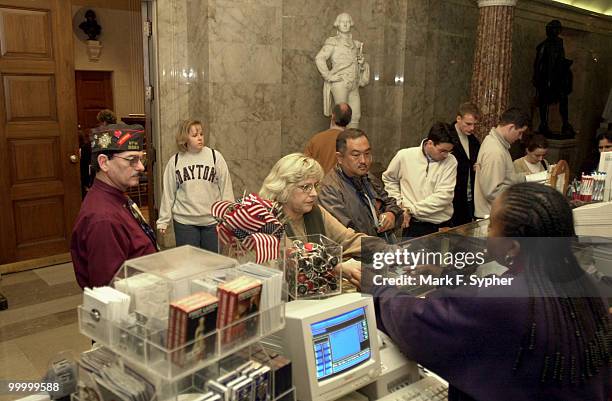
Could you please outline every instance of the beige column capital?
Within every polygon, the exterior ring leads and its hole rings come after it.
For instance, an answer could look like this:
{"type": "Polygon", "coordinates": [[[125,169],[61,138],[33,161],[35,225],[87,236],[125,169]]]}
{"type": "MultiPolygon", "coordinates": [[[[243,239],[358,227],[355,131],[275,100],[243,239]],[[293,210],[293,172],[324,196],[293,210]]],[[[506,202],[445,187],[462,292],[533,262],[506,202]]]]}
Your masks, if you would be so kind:
{"type": "Polygon", "coordinates": [[[478,0],[478,6],[479,8],[492,6],[509,6],[513,7],[517,5],[516,4],[518,0],[478,0]]]}

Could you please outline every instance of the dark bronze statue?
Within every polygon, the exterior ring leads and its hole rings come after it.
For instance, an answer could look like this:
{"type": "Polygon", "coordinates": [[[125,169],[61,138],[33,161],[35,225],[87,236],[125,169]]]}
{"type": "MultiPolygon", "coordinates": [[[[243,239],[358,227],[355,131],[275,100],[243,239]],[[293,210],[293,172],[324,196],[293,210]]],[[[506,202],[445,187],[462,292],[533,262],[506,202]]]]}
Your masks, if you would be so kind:
{"type": "Polygon", "coordinates": [[[568,95],[572,92],[573,76],[570,68],[573,62],[565,58],[563,41],[559,36],[563,27],[559,20],[552,20],[546,26],[547,38],[537,46],[534,65],[533,84],[536,89],[540,118],[539,133],[551,137],[559,137],[552,134],[548,125],[548,110],[550,105],[559,103],[559,109],[562,120],[561,137],[573,137],[575,133],[569,121],[568,104],[568,95]]]}
{"type": "Polygon", "coordinates": [[[85,14],[86,20],[82,22],[78,27],[88,36],[88,40],[97,40],[97,38],[100,34],[102,29],[100,25],[96,22],[96,13],[92,10],[87,10],[85,14]]]}

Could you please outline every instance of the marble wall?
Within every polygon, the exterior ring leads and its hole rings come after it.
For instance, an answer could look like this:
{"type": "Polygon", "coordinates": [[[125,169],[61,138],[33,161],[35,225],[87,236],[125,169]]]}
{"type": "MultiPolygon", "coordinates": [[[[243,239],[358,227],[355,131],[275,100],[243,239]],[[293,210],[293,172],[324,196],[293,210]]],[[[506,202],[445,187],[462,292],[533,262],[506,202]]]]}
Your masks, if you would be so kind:
{"type": "Polygon", "coordinates": [[[330,123],[322,114],[322,81],[314,64],[314,58],[326,38],[335,34],[333,24],[336,14],[349,10],[354,20],[353,37],[365,43],[364,52],[371,69],[370,84],[361,89],[362,107],[361,128],[367,132],[373,147],[375,160],[385,167],[399,148],[418,144],[435,120],[449,121],[453,118],[458,104],[468,98],[477,16],[476,6],[469,0],[432,1],[428,0],[392,1],[359,0],[349,1],[310,1],[284,0],[283,5],[283,91],[282,154],[301,150],[312,134],[326,128],[330,123]]]}
{"type": "MultiPolygon", "coordinates": [[[[258,190],[270,167],[283,155],[302,150],[310,135],[327,128],[330,120],[322,115],[322,80],[314,63],[314,58],[327,37],[334,36],[333,21],[338,13],[348,11],[354,19],[353,37],[364,42],[364,54],[371,67],[371,83],[362,90],[362,127],[370,136],[376,161],[385,166],[399,148],[418,144],[434,121],[452,121],[459,103],[468,99],[479,10],[472,0],[157,0],[156,5],[157,19],[156,30],[159,89],[157,101],[159,127],[157,177],[161,176],[163,166],[175,151],[174,136],[178,120],[189,117],[205,120],[210,145],[222,152],[229,164],[236,194],[258,190]]],[[[543,37],[543,26],[552,17],[559,18],[573,28],[577,64],[584,68],[571,101],[572,114],[577,115],[575,126],[583,132],[590,131],[607,95],[598,88],[610,88],[612,44],[609,20],[598,19],[554,6],[547,0],[519,1],[515,19],[511,104],[530,108],[533,92],[530,81],[534,47],[543,37]]]]}
{"type": "Polygon", "coordinates": [[[157,16],[158,70],[160,95],[157,101],[160,117],[160,144],[157,170],[160,176],[164,165],[177,150],[174,137],[180,120],[189,118],[203,120],[208,145],[220,151],[228,162],[236,194],[245,190],[256,191],[272,165],[281,156],[281,104],[282,98],[281,53],[281,2],[273,0],[261,1],[240,1],[162,0],[157,2],[157,16]]]}
{"type": "MultiPolygon", "coordinates": [[[[161,198],[161,180],[163,169],[166,163],[177,150],[175,140],[175,134],[180,120],[192,117],[201,118],[207,116],[207,111],[204,107],[193,116],[189,96],[198,90],[203,90],[207,87],[202,79],[203,72],[190,63],[192,52],[198,52],[198,48],[189,45],[189,30],[185,22],[193,17],[191,10],[194,2],[174,1],[158,2],[156,34],[157,44],[157,71],[158,79],[156,95],[156,104],[157,118],[155,122],[156,129],[154,142],[157,142],[157,159],[155,174],[156,180],[155,187],[157,204],[161,198]]],[[[201,35],[201,43],[207,43],[205,39],[207,34],[206,30],[200,30],[196,32],[201,35]]],[[[206,13],[199,17],[206,23],[206,13]]],[[[202,102],[207,105],[207,98],[202,102]]]]}
{"type": "Polygon", "coordinates": [[[380,92],[383,88],[382,83],[375,78],[382,67],[385,10],[386,2],[371,0],[317,0],[311,1],[283,0],[283,48],[282,71],[283,93],[282,126],[282,155],[303,150],[306,143],[313,134],[329,127],[329,118],[323,115],[323,81],[315,65],[315,57],[328,37],[334,36],[336,32],[333,23],[337,15],[343,12],[349,12],[355,24],[351,31],[354,39],[364,42],[363,53],[371,68],[370,84],[360,90],[362,108],[361,128],[373,136],[372,125],[376,98],[380,102],[380,92]]]}
{"type": "Polygon", "coordinates": [[[404,99],[401,146],[416,146],[427,133],[432,124],[437,121],[453,121],[459,104],[469,99],[471,73],[478,19],[478,11],[474,2],[457,0],[437,1],[418,0],[409,1],[406,38],[405,65],[404,73],[405,77],[404,99]]]}
{"type": "Polygon", "coordinates": [[[334,20],[339,13],[349,11],[354,20],[353,37],[365,43],[364,52],[372,71],[370,84],[362,90],[362,127],[370,135],[376,160],[384,166],[400,147],[418,143],[434,120],[451,120],[458,103],[467,98],[476,21],[475,6],[468,0],[431,1],[427,0],[396,1],[382,0],[207,0],[161,0],[156,3],[159,83],[160,142],[158,171],[175,151],[174,134],[178,120],[189,117],[206,120],[209,144],[223,153],[230,167],[236,193],[257,190],[270,168],[282,155],[302,150],[311,135],[329,126],[329,119],[322,114],[322,80],[314,63],[314,58],[327,37],[335,35],[334,20]]]}
{"type": "Polygon", "coordinates": [[[282,4],[280,0],[251,1],[247,0],[217,0],[209,2],[209,102],[210,144],[223,154],[232,173],[235,195],[241,194],[245,191],[258,191],[261,183],[273,165],[281,156],[282,55],[282,4]]]}
{"type": "MultiPolygon", "coordinates": [[[[208,14],[209,10],[207,2],[196,0],[162,0],[154,4],[155,23],[153,38],[156,44],[153,55],[154,70],[157,76],[155,96],[153,104],[154,114],[152,122],[153,128],[153,140],[156,147],[157,159],[154,169],[154,185],[156,206],[160,203],[163,189],[162,184],[163,171],[170,158],[178,151],[175,137],[180,121],[187,119],[197,119],[207,122],[209,118],[209,51],[208,14]]],[[[169,234],[158,238],[161,245],[166,247],[174,245],[174,237],[170,229],[169,234]]],[[[210,127],[206,126],[206,133],[210,134],[210,127]]]]}

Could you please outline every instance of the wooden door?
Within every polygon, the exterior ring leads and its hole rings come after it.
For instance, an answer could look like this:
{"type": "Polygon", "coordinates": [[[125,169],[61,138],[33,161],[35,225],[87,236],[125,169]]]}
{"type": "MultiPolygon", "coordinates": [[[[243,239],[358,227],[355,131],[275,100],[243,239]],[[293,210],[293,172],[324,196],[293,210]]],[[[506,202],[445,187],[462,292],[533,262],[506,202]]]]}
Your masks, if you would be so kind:
{"type": "Polygon", "coordinates": [[[68,251],[72,226],[80,205],[77,151],[76,114],[74,79],[71,5],[69,0],[0,0],[0,229],[0,265],[9,263],[60,254],[68,251]]]}
{"type": "Polygon", "coordinates": [[[143,36],[143,55],[145,98],[145,103],[144,107],[145,115],[145,124],[144,124],[146,136],[148,161],[147,166],[147,195],[149,218],[149,222],[152,227],[155,227],[158,216],[158,211],[155,206],[154,191],[155,180],[153,172],[155,171],[157,161],[155,144],[153,141],[153,130],[152,117],[155,112],[153,105],[154,98],[153,95],[154,90],[153,83],[155,80],[155,45],[152,38],[153,34],[154,20],[154,5],[151,0],[143,0],[141,3],[141,16],[144,35],[143,36]]]}
{"type": "Polygon", "coordinates": [[[98,123],[96,119],[98,112],[104,109],[109,109],[113,110],[113,98],[111,72],[105,71],[75,71],[76,94],[78,127],[83,130],[97,127],[98,123]]]}

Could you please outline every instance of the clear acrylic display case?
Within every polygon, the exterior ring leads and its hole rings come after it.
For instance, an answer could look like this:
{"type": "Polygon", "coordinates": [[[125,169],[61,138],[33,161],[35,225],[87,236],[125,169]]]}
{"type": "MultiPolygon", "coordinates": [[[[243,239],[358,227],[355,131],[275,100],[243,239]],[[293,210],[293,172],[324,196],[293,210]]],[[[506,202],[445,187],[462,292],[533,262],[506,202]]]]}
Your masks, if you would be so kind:
{"type": "Polygon", "coordinates": [[[237,260],[191,246],[183,246],[129,260],[117,271],[111,285],[120,291],[131,296],[131,310],[148,318],[156,318],[162,320],[167,318],[169,302],[188,296],[191,292],[191,282],[195,279],[201,278],[211,271],[234,267],[238,264],[237,260]]]}
{"type": "Polygon", "coordinates": [[[291,237],[288,238],[290,246],[283,248],[283,259],[289,300],[325,297],[340,294],[342,290],[342,274],[341,270],[342,254],[342,246],[322,234],[291,237]]]}
{"type": "Polygon", "coordinates": [[[132,365],[168,380],[173,380],[185,377],[231,354],[239,349],[254,343],[284,327],[284,302],[266,310],[262,310],[214,331],[204,336],[174,348],[166,348],[166,341],[168,333],[167,321],[141,322],[136,321],[113,322],[100,317],[95,320],[89,311],[82,307],[78,308],[79,321],[81,333],[106,346],[121,356],[132,365]],[[204,343],[203,352],[196,357],[190,357],[197,341],[204,343]]]}
{"type": "Polygon", "coordinates": [[[190,246],[183,246],[126,261],[116,274],[112,282],[114,288],[131,296],[130,313],[127,319],[120,321],[109,320],[97,310],[89,310],[82,306],[78,310],[80,332],[121,356],[126,362],[144,372],[167,381],[175,381],[187,377],[237,350],[254,343],[266,336],[283,328],[285,323],[283,302],[266,309],[262,309],[198,338],[173,348],[168,348],[169,304],[176,300],[190,295],[192,290],[191,281],[205,277],[213,271],[232,269],[237,266],[237,260],[190,246]]]}

